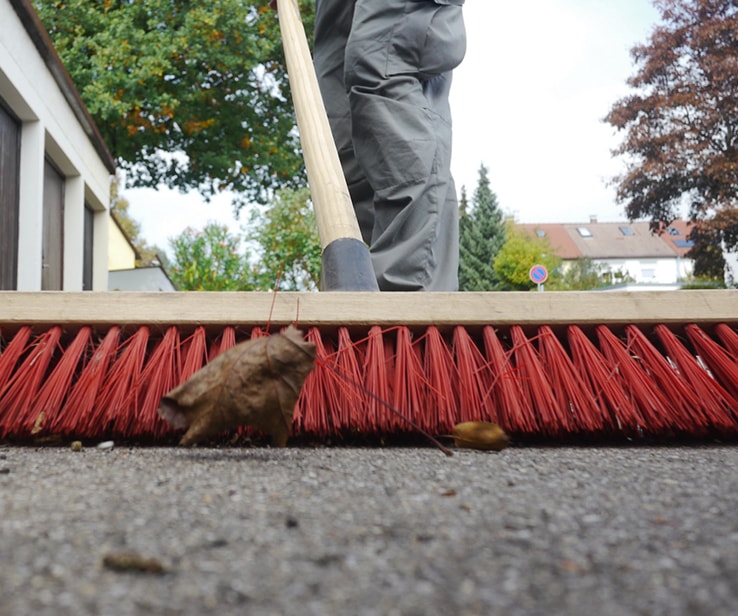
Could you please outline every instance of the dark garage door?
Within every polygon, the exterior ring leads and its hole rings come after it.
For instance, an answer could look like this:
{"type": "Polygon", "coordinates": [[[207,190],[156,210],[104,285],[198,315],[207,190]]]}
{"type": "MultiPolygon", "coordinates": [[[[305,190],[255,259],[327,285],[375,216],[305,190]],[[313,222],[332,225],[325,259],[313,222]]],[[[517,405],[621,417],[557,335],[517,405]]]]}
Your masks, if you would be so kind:
{"type": "Polygon", "coordinates": [[[20,149],[20,123],[13,118],[0,102],[0,290],[15,290],[17,285],[18,231],[19,205],[19,171],[20,149]]]}

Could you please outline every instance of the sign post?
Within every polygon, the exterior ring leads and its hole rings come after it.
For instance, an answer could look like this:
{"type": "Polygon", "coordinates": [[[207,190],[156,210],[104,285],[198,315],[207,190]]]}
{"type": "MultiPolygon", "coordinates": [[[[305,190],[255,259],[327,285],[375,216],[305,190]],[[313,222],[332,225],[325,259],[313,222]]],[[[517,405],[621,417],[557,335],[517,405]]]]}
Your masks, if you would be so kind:
{"type": "Polygon", "coordinates": [[[548,276],[548,272],[546,267],[544,265],[536,264],[531,267],[529,271],[529,277],[531,281],[537,284],[537,289],[540,293],[544,291],[544,284],[547,280],[548,276]]]}

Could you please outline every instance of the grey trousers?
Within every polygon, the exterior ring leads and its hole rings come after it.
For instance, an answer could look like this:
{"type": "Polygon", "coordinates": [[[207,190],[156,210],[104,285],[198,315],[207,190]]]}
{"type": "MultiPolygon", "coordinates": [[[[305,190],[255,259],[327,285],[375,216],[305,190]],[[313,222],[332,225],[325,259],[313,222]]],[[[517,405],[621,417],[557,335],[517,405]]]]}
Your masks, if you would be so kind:
{"type": "Polygon", "coordinates": [[[458,289],[458,206],[455,186],[450,171],[451,147],[451,120],[448,99],[452,71],[462,60],[467,46],[461,6],[464,0],[317,0],[315,29],[314,62],[330,122],[364,241],[368,244],[380,291],[453,291],[458,289]]]}

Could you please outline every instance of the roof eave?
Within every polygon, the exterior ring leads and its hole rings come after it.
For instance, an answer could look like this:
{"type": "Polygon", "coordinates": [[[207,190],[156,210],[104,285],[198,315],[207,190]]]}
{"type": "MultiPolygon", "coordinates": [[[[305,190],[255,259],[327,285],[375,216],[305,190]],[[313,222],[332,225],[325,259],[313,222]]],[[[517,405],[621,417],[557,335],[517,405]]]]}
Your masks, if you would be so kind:
{"type": "Polygon", "coordinates": [[[18,16],[61,91],[107,169],[111,174],[115,173],[116,166],[114,158],[107,146],[99,130],[86,107],[72,79],[60,58],[47,31],[29,0],[8,0],[18,16]]]}

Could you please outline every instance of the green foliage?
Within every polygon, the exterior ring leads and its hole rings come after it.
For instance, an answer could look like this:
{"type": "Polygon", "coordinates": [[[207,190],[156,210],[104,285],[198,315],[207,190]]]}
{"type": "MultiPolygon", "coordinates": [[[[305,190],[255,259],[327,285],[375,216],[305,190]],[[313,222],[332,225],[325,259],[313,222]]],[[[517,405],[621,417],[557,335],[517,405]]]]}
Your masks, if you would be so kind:
{"type": "Polygon", "coordinates": [[[487,168],[482,164],[479,170],[478,183],[473,195],[471,210],[469,207],[465,190],[462,190],[462,197],[460,207],[460,250],[459,287],[461,291],[491,291],[500,287],[500,278],[494,266],[494,259],[505,242],[506,231],[503,214],[498,204],[497,197],[490,187],[487,168]]]}
{"type": "Polygon", "coordinates": [[[250,232],[244,237],[229,232],[226,226],[211,222],[201,231],[188,228],[169,242],[174,256],[170,272],[171,278],[179,290],[212,290],[225,291],[272,290],[279,283],[279,289],[286,291],[303,291],[318,290],[321,266],[321,248],[314,216],[307,189],[295,190],[287,189],[278,193],[263,212],[253,212],[250,222],[250,232]]]}
{"type": "Polygon", "coordinates": [[[183,291],[245,291],[254,289],[253,278],[247,255],[242,254],[240,250],[241,241],[239,237],[230,233],[225,225],[209,222],[202,231],[187,228],[181,234],[170,241],[170,246],[173,252],[173,263],[169,272],[170,277],[177,288],[183,291]]]}
{"type": "Polygon", "coordinates": [[[723,248],[729,252],[735,252],[738,248],[738,208],[725,208],[714,215],[710,221],[701,221],[694,225],[689,237],[695,244],[686,256],[694,260],[694,275],[700,279],[716,281],[725,283],[726,263],[723,248]]]}
{"type": "MultiPolygon", "coordinates": [[[[186,191],[197,188],[206,199],[226,189],[239,193],[237,206],[253,200],[264,203],[274,189],[287,185],[304,185],[303,169],[276,14],[267,7],[267,0],[215,0],[206,3],[174,2],[167,0],[92,1],[86,0],[34,0],[35,6],[75,84],[107,144],[123,169],[131,186],[166,186],[186,191]]],[[[307,31],[312,29],[312,2],[303,2],[307,31]]]]}
{"type": "Polygon", "coordinates": [[[587,258],[581,258],[568,263],[566,267],[562,267],[562,273],[560,277],[555,277],[545,286],[551,290],[566,291],[595,289],[609,286],[613,284],[634,281],[631,277],[619,270],[614,272],[607,266],[603,264],[598,264],[587,258]]]}
{"type": "Polygon", "coordinates": [[[501,281],[501,288],[507,290],[530,290],[538,286],[529,279],[530,268],[534,265],[540,264],[545,266],[549,273],[549,279],[551,283],[556,284],[557,272],[562,260],[554,254],[549,242],[544,238],[534,238],[523,232],[516,230],[511,223],[507,229],[507,239],[494,260],[494,267],[501,281]]]}
{"type": "Polygon", "coordinates": [[[259,280],[256,286],[273,288],[279,276],[281,281],[280,289],[291,291],[310,291],[319,289],[321,266],[321,247],[314,212],[309,200],[309,191],[305,189],[280,191],[272,201],[268,209],[263,212],[254,212],[251,217],[249,238],[258,244],[259,266],[259,280]]]}

